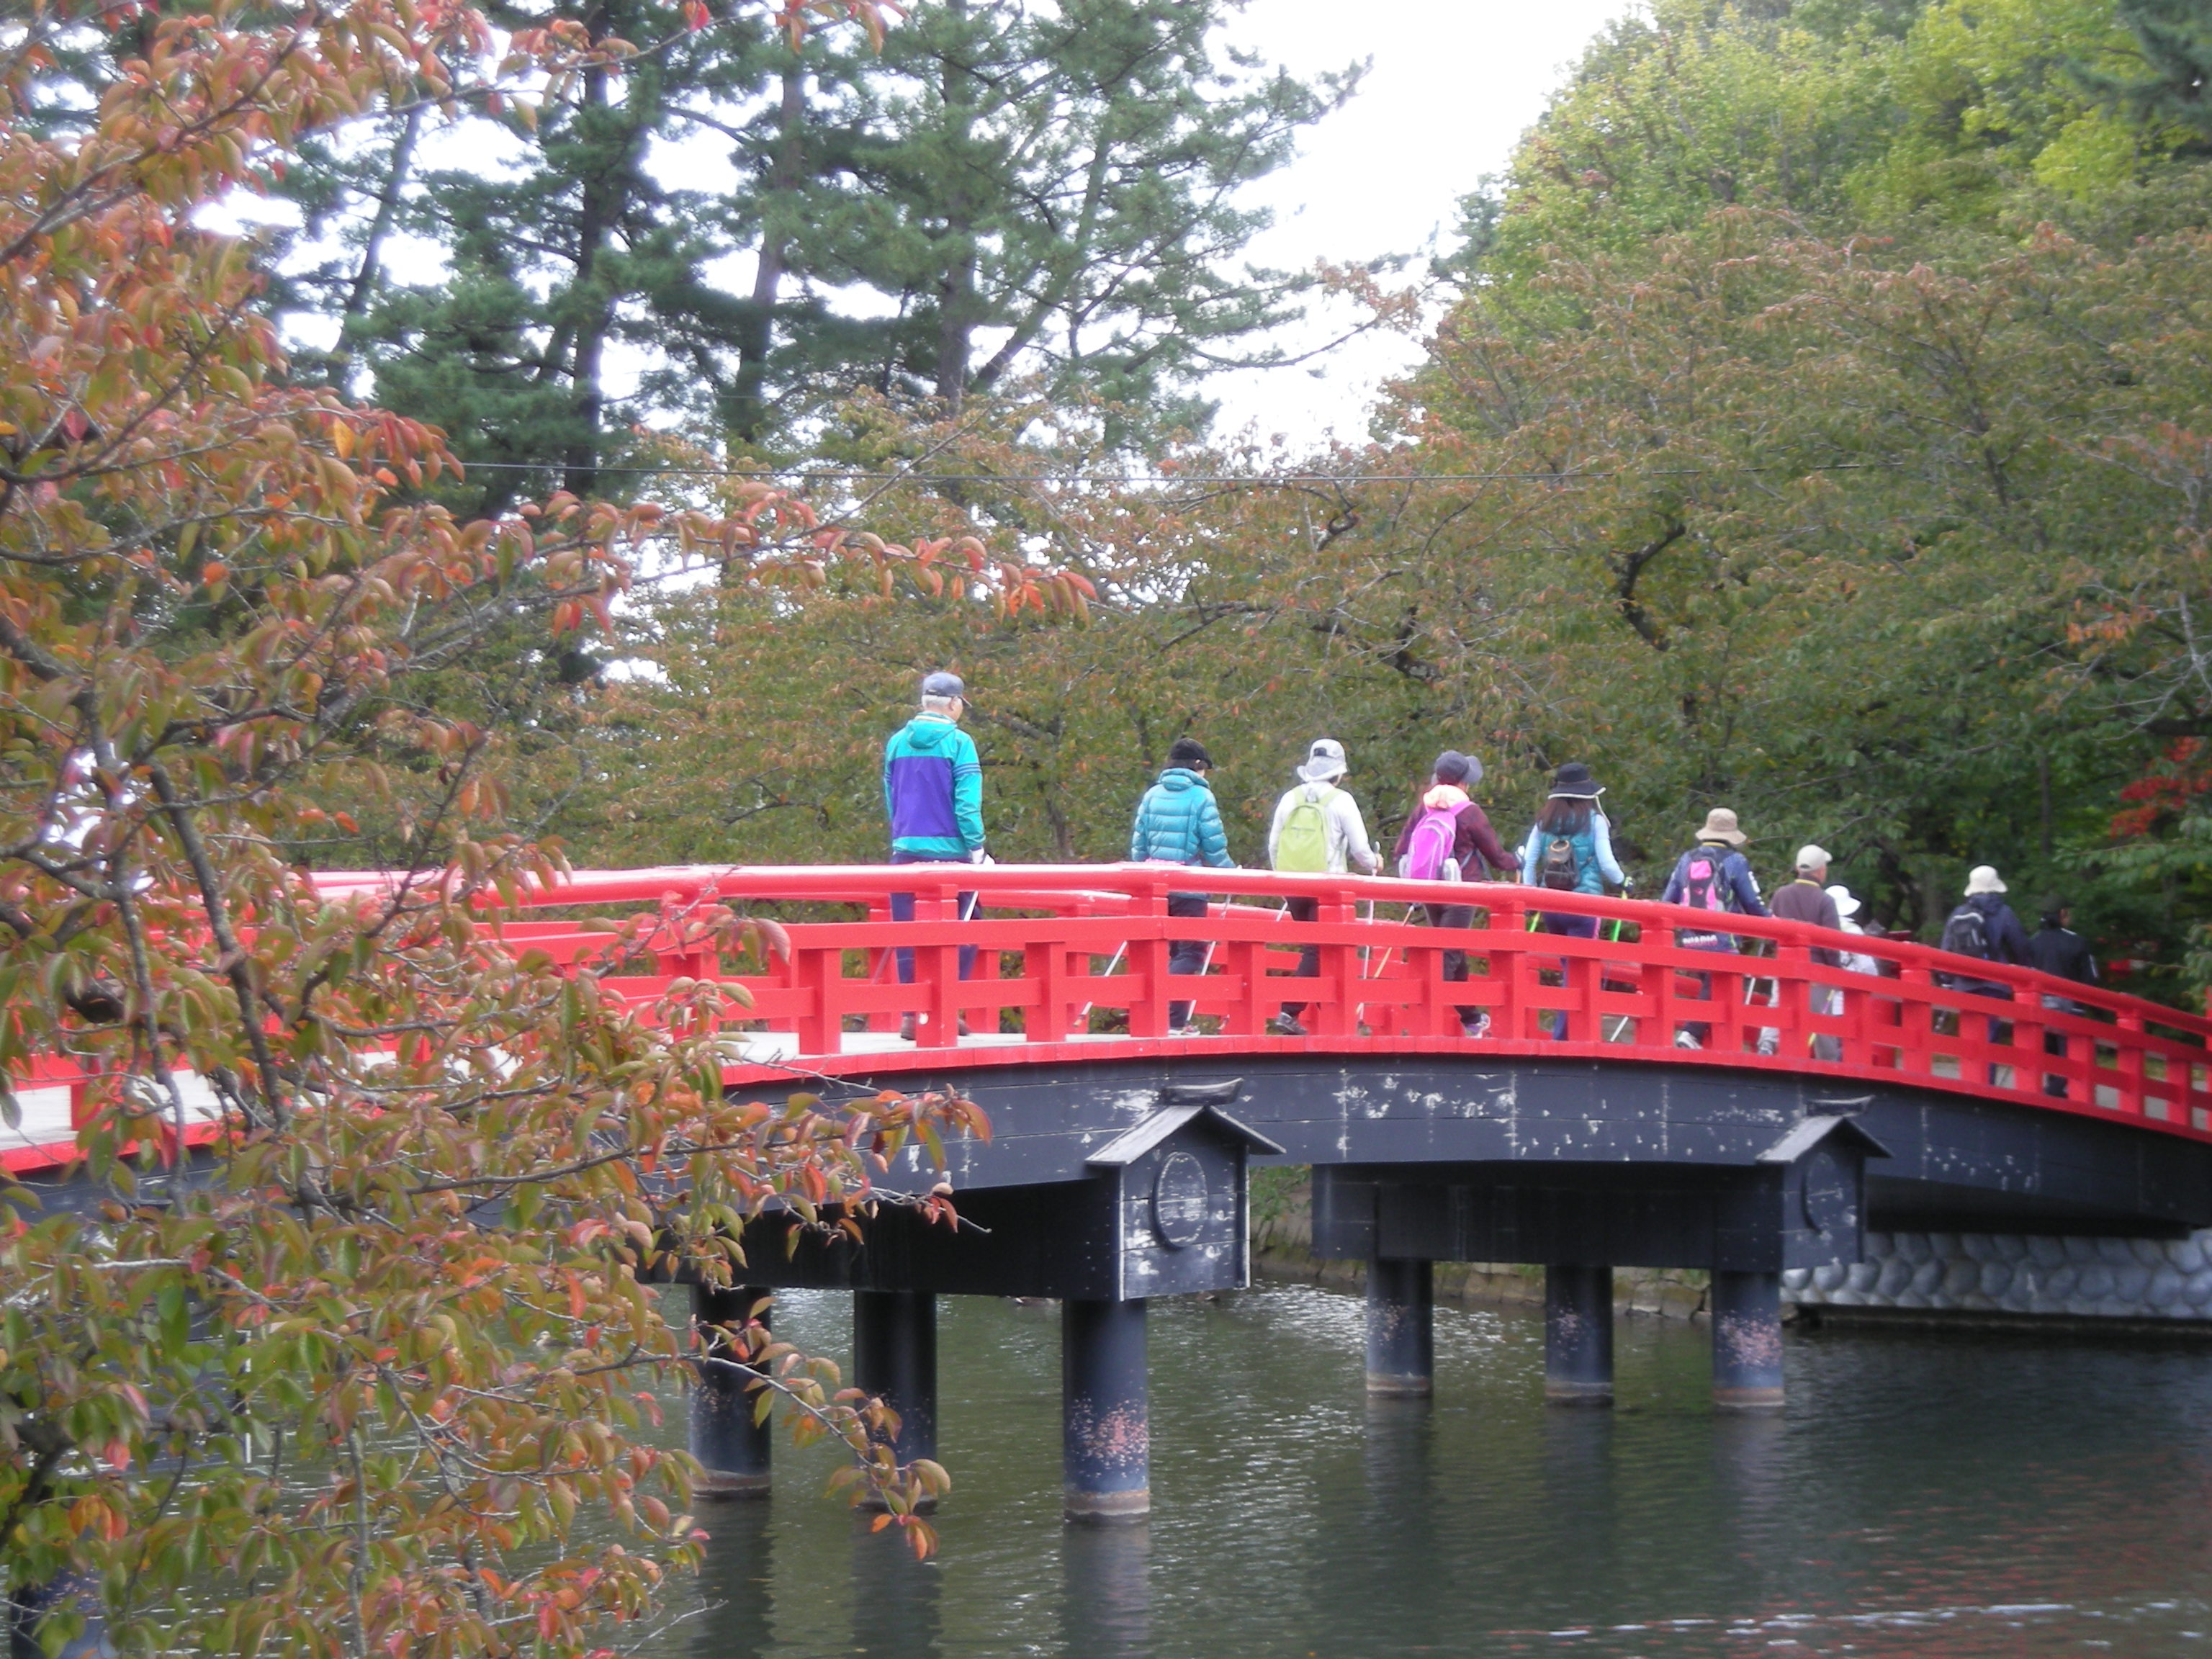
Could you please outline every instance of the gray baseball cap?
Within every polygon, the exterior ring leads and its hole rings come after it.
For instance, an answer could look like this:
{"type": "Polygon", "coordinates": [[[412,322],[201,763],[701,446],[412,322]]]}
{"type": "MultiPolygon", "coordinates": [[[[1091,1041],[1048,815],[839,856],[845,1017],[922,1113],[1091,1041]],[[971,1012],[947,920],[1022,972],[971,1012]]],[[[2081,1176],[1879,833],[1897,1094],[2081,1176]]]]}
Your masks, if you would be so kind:
{"type": "Polygon", "coordinates": [[[937,671],[926,675],[921,682],[921,691],[923,696],[957,697],[965,700],[964,684],[959,676],[945,671],[937,671]]]}

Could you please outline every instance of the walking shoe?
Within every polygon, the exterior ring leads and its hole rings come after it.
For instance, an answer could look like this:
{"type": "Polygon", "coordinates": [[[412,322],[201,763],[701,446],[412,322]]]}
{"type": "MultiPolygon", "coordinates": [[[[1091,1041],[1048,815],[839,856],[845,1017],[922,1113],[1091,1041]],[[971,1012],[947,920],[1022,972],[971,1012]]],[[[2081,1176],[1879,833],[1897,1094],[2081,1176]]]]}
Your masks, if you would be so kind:
{"type": "Polygon", "coordinates": [[[1464,1036],[1469,1038],[1479,1038],[1486,1036],[1491,1024],[1490,1014],[1486,1011],[1473,1018],[1462,1020],[1462,1031],[1464,1036]]]}
{"type": "Polygon", "coordinates": [[[1289,1036],[1305,1036],[1308,1032],[1297,1018],[1287,1012],[1283,1012],[1275,1017],[1271,1024],[1271,1028],[1275,1034],[1289,1036]]]}
{"type": "MultiPolygon", "coordinates": [[[[902,1016],[899,1034],[902,1040],[911,1042],[916,1041],[917,1016],[911,1012],[902,1016]]],[[[969,1024],[963,1013],[957,1017],[957,1035],[965,1037],[970,1034],[969,1024]]]]}
{"type": "Polygon", "coordinates": [[[1172,1024],[1168,1027],[1167,1035],[1172,1037],[1194,1037],[1203,1035],[1194,1021],[1172,1024]]]}
{"type": "Polygon", "coordinates": [[[1680,1048],[1691,1049],[1699,1049],[1702,1046],[1701,1042],[1687,1030],[1678,1031],[1675,1039],[1675,1046],[1680,1048]]]}

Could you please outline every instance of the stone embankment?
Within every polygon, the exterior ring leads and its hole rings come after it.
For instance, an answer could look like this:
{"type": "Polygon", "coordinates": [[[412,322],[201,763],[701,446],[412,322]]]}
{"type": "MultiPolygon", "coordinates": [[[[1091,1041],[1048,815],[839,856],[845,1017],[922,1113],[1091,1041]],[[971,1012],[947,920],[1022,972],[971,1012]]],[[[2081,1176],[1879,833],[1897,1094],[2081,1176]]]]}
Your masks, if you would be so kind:
{"type": "Polygon", "coordinates": [[[1864,1261],[1857,1265],[1784,1273],[1784,1298],[1808,1307],[2166,1322],[2212,1322],[2212,1231],[2177,1240],[1900,1231],[1866,1235],[1864,1261]]]}

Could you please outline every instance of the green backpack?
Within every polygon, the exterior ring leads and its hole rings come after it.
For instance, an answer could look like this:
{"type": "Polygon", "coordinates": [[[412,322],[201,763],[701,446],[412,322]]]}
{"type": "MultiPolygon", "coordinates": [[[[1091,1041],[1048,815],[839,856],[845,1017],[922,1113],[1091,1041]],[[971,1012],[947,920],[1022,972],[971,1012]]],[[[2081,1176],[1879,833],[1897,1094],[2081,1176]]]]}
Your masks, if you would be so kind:
{"type": "Polygon", "coordinates": [[[1324,872],[1329,869],[1329,836],[1326,805],[1340,792],[1332,788],[1316,800],[1304,792],[1292,808],[1278,838],[1274,867],[1280,872],[1324,872]]]}

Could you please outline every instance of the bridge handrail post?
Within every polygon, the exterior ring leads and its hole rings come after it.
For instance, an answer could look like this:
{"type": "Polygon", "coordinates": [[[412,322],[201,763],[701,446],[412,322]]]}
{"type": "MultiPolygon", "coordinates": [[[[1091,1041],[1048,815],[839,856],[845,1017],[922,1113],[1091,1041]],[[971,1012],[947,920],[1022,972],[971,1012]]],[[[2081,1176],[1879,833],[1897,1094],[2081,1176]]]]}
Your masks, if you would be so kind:
{"type": "Polygon", "coordinates": [[[1265,1033],[1269,1015],[1264,1011],[1267,986],[1267,942],[1256,939],[1234,939],[1224,950],[1225,973],[1238,983],[1239,994],[1222,1016],[1222,1036],[1233,1037],[1255,1037],[1265,1033]]]}
{"type": "Polygon", "coordinates": [[[1935,1076],[1936,1045],[1943,1040],[1936,1029],[1936,998],[1942,989],[1935,984],[1933,970],[1917,963],[1905,963],[1900,967],[1899,1054],[1900,1070],[1923,1078],[1935,1076]]]}
{"type": "Polygon", "coordinates": [[[1068,988],[1073,952],[1055,937],[1032,937],[1024,946],[1023,975],[1036,980],[1039,997],[1024,1015],[1024,1037],[1029,1042],[1058,1042],[1072,1032],[1075,1000],[1068,988]]]}
{"type": "MultiPolygon", "coordinates": [[[[916,1031],[917,1047],[957,1047],[961,1016],[958,940],[915,949],[916,975],[928,1019],[916,1031]]],[[[916,919],[930,921],[959,920],[960,911],[958,880],[939,877],[916,889],[916,919]]],[[[918,866],[917,869],[965,867],[918,866]]]]}
{"type": "MultiPolygon", "coordinates": [[[[1473,1000],[1451,990],[1455,982],[1444,979],[1444,958],[1451,946],[1449,934],[1439,926],[1428,929],[1438,942],[1405,945],[1401,952],[1407,970],[1417,988],[1410,1007],[1402,1010],[1393,1005],[1390,1035],[1410,1024],[1413,1035],[1431,1038],[1456,1035],[1461,1028],[1456,1007],[1462,1002],[1474,1006],[1473,1000]]],[[[1474,983],[1470,963],[1468,981],[1457,982],[1461,993],[1474,983]]],[[[1473,955],[1472,940],[1466,952],[1473,955]]]]}
{"type": "MultiPolygon", "coordinates": [[[[1310,1029],[1322,1036],[1358,1036],[1358,956],[1360,946],[1350,941],[1322,940],[1319,947],[1317,993],[1310,1008],[1310,1029]]],[[[1341,884],[1319,897],[1314,921],[1301,926],[1314,932],[1349,926],[1357,917],[1358,902],[1341,884]]]]}
{"type": "Polygon", "coordinates": [[[1127,1012],[1131,1036],[1164,1038],[1169,1027],[1169,998],[1164,991],[1169,979],[1170,943],[1164,932],[1168,917],[1169,884],[1165,875],[1147,872],[1133,881],[1132,896],[1142,902],[1141,912],[1133,906],[1131,924],[1133,938],[1127,954],[1127,965],[1137,973],[1141,983],[1127,1012]]]}
{"type": "Polygon", "coordinates": [[[1773,981],[1772,1028],[1777,1033],[1776,1055],[1793,1064],[1813,1056],[1812,1038],[1819,1033],[1813,1023],[1814,984],[1810,946],[1796,940],[1782,940],[1777,944],[1768,975],[1773,981]]]}
{"type": "Polygon", "coordinates": [[[2039,994],[2031,988],[2022,987],[2015,988],[2015,1006],[2021,1010],[2012,1021],[2014,1092],[2038,1096],[2043,1091],[2046,1018],[2039,994]]]}
{"type": "Polygon", "coordinates": [[[1754,991],[1755,977],[1744,965],[1747,960],[1741,947],[1741,940],[1730,936],[1731,946],[1726,952],[1715,951],[1716,969],[1712,975],[1713,1035],[1709,1047],[1718,1052],[1737,1056],[1743,1052],[1745,1023],[1742,1013],[1754,991]]]}
{"type": "Polygon", "coordinates": [[[794,943],[788,961],[772,967],[772,976],[782,979],[800,998],[800,1012],[794,1021],[795,1039],[800,1053],[836,1055],[842,1048],[842,1013],[832,985],[842,978],[842,950],[794,943]]]}
{"type": "Polygon", "coordinates": [[[1504,890],[1487,905],[1482,948],[1486,964],[1486,978],[1492,988],[1490,1007],[1492,1036],[1503,1039],[1520,1037],[1522,1003],[1519,984],[1521,947],[1526,927],[1526,906],[1516,884],[1504,886],[1504,890]]]}
{"type": "MultiPolygon", "coordinates": [[[[1671,963],[1645,962],[1640,971],[1642,999],[1650,1011],[1649,1030],[1638,1020],[1638,1047],[1666,1048],[1674,1045],[1680,1018],[1676,1009],[1679,971],[1671,963]]],[[[1673,944],[1670,932],[1665,942],[1673,944]]]]}
{"type": "Polygon", "coordinates": [[[2144,1033],[2146,1022],[2139,1011],[2123,1009],[2117,1017],[2117,1031],[2124,1039],[2114,1042],[2117,1075],[2118,1110],[2129,1115],[2141,1117],[2147,1115],[2144,1033]]]}

